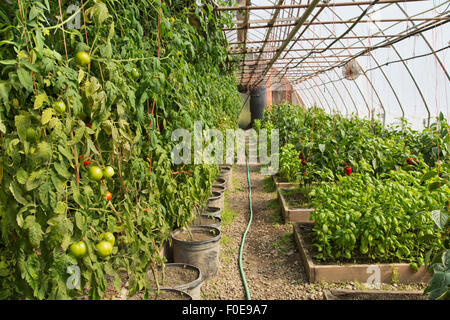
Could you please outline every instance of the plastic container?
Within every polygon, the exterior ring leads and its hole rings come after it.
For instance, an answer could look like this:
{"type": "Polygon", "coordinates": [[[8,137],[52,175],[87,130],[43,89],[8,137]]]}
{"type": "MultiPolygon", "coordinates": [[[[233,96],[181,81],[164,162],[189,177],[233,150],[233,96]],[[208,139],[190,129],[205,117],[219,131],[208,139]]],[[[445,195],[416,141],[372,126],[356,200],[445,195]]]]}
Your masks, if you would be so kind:
{"type": "Polygon", "coordinates": [[[198,267],[202,273],[203,281],[210,279],[217,275],[219,266],[220,243],[221,235],[220,230],[214,227],[198,226],[192,226],[190,229],[191,237],[187,230],[178,229],[172,232],[171,235],[173,247],[174,262],[190,264],[198,267]]]}

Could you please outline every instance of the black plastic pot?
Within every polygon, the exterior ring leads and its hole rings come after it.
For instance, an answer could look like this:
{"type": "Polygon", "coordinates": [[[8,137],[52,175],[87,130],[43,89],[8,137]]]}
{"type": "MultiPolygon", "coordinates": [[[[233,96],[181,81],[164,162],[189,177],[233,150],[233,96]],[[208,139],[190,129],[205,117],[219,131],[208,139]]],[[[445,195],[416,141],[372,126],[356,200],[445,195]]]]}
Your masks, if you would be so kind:
{"type": "Polygon", "coordinates": [[[221,193],[216,191],[212,191],[212,193],[209,199],[208,198],[207,206],[213,207],[217,207],[223,210],[224,206],[224,193],[221,193]]]}
{"type": "Polygon", "coordinates": [[[207,206],[206,208],[202,210],[202,214],[206,214],[212,216],[221,218],[221,214],[223,210],[220,208],[219,207],[207,206]]]}
{"type": "Polygon", "coordinates": [[[218,228],[220,231],[221,223],[221,219],[220,217],[216,217],[206,214],[201,214],[196,217],[191,224],[191,226],[205,226],[218,228]],[[201,219],[203,220],[207,220],[207,223],[201,221],[201,219]]]}
{"type": "Polygon", "coordinates": [[[202,240],[183,240],[183,236],[189,239],[187,230],[178,229],[172,232],[171,235],[173,246],[174,262],[185,263],[193,265],[198,267],[202,274],[203,280],[207,280],[217,275],[219,264],[219,257],[221,233],[219,229],[213,227],[199,226],[192,226],[190,229],[190,233],[194,236],[202,236],[206,238],[202,240]]]}
{"type": "Polygon", "coordinates": [[[213,186],[218,185],[222,186],[226,188],[226,180],[222,178],[219,177],[213,184],[213,186]]]}
{"type": "Polygon", "coordinates": [[[225,180],[226,181],[226,185],[225,186],[227,190],[230,190],[231,186],[232,176],[232,166],[230,165],[222,165],[224,166],[220,166],[220,173],[219,178],[221,178],[225,180]]]}
{"type": "MultiPolygon", "coordinates": [[[[201,300],[200,292],[202,283],[202,275],[200,269],[197,267],[189,264],[183,263],[167,263],[163,266],[165,266],[165,272],[171,269],[178,269],[182,272],[184,270],[190,270],[196,272],[196,279],[192,281],[185,283],[181,283],[170,286],[170,287],[166,286],[162,283],[159,284],[162,289],[176,289],[188,293],[192,298],[192,300],[201,300]]],[[[154,277],[152,271],[149,271],[148,274],[150,278],[154,281],[154,277]]],[[[158,267],[158,272],[162,272],[162,267],[158,267]]],[[[170,281],[167,277],[165,278],[170,281]]]]}
{"type": "MultiPolygon", "coordinates": [[[[188,293],[177,289],[167,288],[161,288],[158,295],[157,290],[149,291],[149,299],[147,300],[193,300],[191,295],[188,293]],[[170,296],[167,295],[169,294],[170,296]]],[[[126,300],[144,300],[144,291],[141,291],[126,300]]]]}
{"type": "Polygon", "coordinates": [[[157,295],[156,292],[151,296],[152,300],[193,300],[192,296],[188,293],[177,289],[169,288],[163,288],[165,289],[160,289],[160,296],[157,295]],[[167,291],[168,294],[169,292],[173,293],[179,298],[177,299],[164,299],[164,295],[167,291]]]}
{"type": "Polygon", "coordinates": [[[212,187],[212,191],[214,191],[224,194],[224,193],[226,189],[226,187],[225,186],[217,185],[213,185],[212,187]]]}

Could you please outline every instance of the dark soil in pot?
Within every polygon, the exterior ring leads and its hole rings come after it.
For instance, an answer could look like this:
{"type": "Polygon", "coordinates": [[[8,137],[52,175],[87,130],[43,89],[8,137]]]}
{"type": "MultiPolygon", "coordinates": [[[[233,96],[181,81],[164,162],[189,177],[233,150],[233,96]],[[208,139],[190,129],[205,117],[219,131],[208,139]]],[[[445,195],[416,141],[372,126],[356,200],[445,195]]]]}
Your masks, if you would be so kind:
{"type": "MultiPolygon", "coordinates": [[[[188,264],[178,263],[166,263],[163,271],[163,267],[159,267],[156,271],[156,275],[160,288],[167,288],[180,290],[189,294],[193,300],[200,300],[200,290],[202,282],[202,276],[199,268],[188,264]]],[[[155,290],[157,289],[157,284],[155,280],[155,275],[151,269],[148,273],[151,288],[155,290]]]]}

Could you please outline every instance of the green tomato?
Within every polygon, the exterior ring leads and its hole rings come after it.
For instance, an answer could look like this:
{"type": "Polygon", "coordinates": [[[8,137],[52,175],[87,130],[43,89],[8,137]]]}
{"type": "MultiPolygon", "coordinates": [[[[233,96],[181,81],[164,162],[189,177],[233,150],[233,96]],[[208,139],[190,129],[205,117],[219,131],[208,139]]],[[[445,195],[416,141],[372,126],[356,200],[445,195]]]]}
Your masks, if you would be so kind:
{"type": "Polygon", "coordinates": [[[66,106],[64,102],[62,101],[55,101],[52,106],[53,106],[54,110],[59,113],[61,114],[65,112],[66,110],[66,106]]]}
{"type": "Polygon", "coordinates": [[[96,246],[98,253],[101,257],[106,257],[112,254],[113,246],[110,242],[104,240],[100,242],[96,245],[96,246]]]}
{"type": "Polygon", "coordinates": [[[86,254],[87,250],[86,244],[82,241],[80,241],[72,244],[69,249],[70,252],[74,257],[79,258],[83,257],[86,254]]]}
{"type": "Polygon", "coordinates": [[[111,178],[114,174],[115,173],[113,168],[110,166],[108,166],[103,169],[102,173],[105,178],[111,178]]]}
{"type": "Polygon", "coordinates": [[[34,154],[35,157],[39,160],[48,161],[50,158],[52,154],[52,150],[50,145],[46,142],[44,141],[37,143],[37,148],[35,153],[34,154]]]}
{"type": "Polygon", "coordinates": [[[31,142],[35,142],[37,140],[38,136],[36,130],[30,127],[26,129],[26,140],[30,141],[31,142]]]}
{"type": "Polygon", "coordinates": [[[89,177],[93,180],[98,181],[102,179],[103,175],[101,168],[97,166],[91,166],[89,169],[89,177]]]}
{"type": "Polygon", "coordinates": [[[84,66],[90,63],[91,60],[89,55],[88,53],[84,51],[81,51],[76,54],[75,59],[78,65],[84,66]]]}
{"type": "Polygon", "coordinates": [[[444,242],[444,246],[446,249],[450,249],[450,237],[449,239],[445,239],[444,242]]]}
{"type": "Polygon", "coordinates": [[[103,240],[104,240],[111,243],[112,246],[114,246],[115,242],[115,238],[113,234],[114,233],[109,232],[105,232],[100,235],[100,239],[103,240]]]}
{"type": "Polygon", "coordinates": [[[131,74],[134,79],[137,80],[140,78],[140,74],[137,68],[133,68],[131,74]]]}

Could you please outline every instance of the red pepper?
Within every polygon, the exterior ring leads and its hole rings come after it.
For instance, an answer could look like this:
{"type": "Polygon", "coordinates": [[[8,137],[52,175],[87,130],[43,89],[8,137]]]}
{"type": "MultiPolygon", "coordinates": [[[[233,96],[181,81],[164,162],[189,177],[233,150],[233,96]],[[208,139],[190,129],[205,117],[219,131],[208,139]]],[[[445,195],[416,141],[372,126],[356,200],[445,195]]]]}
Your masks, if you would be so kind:
{"type": "Polygon", "coordinates": [[[417,162],[417,160],[411,157],[408,157],[406,160],[409,165],[415,165],[417,162]]]}
{"type": "Polygon", "coordinates": [[[352,172],[352,168],[351,167],[347,167],[346,169],[345,167],[345,171],[346,175],[348,175],[349,176],[352,172]]]}

